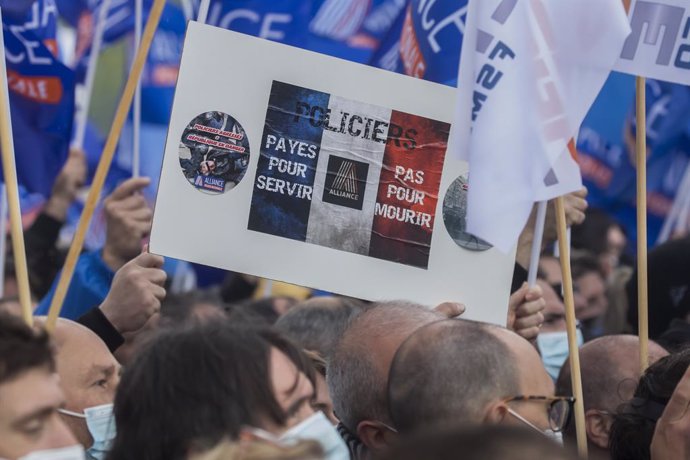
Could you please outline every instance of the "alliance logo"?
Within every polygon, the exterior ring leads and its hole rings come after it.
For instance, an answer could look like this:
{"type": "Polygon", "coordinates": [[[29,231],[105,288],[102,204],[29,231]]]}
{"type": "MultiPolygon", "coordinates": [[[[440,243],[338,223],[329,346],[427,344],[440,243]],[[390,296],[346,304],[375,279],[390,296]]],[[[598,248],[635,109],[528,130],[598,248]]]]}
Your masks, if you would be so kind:
{"type": "Polygon", "coordinates": [[[322,200],[326,202],[359,210],[363,208],[363,201],[367,182],[367,178],[369,165],[366,163],[331,155],[328,162],[327,172],[322,200]]]}
{"type": "Polygon", "coordinates": [[[225,191],[225,187],[226,181],[221,178],[213,176],[209,176],[197,175],[194,181],[194,186],[199,189],[207,190],[221,193],[225,191]]]}

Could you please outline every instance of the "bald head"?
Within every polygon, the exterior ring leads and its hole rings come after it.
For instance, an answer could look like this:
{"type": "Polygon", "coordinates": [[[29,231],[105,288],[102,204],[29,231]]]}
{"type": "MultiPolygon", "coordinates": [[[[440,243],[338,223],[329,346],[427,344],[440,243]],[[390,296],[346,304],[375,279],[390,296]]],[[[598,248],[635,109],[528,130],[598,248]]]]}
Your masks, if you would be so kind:
{"type": "MultiPolygon", "coordinates": [[[[640,376],[639,363],[639,337],[632,335],[611,335],[601,337],[586,343],[581,347],[579,352],[582,377],[583,395],[585,410],[592,408],[611,412],[615,412],[617,406],[631,397],[640,376]]],[[[570,365],[569,360],[566,360],[560,372],[557,382],[557,393],[563,395],[572,395],[570,365]]],[[[654,342],[649,342],[649,359],[650,365],[669,353],[654,342]]]]}
{"type": "MultiPolygon", "coordinates": [[[[631,398],[640,376],[639,363],[639,337],[631,335],[611,335],[598,338],[583,345],[579,352],[582,378],[583,398],[586,420],[589,449],[593,458],[607,458],[610,432],[612,420],[608,414],[615,413],[619,405],[631,398]]],[[[572,395],[570,363],[568,358],[562,367],[556,383],[558,395],[572,395]]],[[[652,364],[669,353],[654,342],[649,341],[649,363],[652,364]]],[[[564,440],[572,445],[575,441],[575,424],[571,422],[564,432],[564,440]]]]}
{"type": "Polygon", "coordinates": [[[482,422],[484,408],[491,402],[503,398],[520,394],[520,383],[514,357],[508,345],[512,338],[509,332],[487,324],[462,320],[445,320],[428,325],[418,330],[403,343],[396,354],[391,368],[389,380],[389,401],[391,417],[395,427],[402,432],[410,432],[422,427],[461,423],[478,424],[482,422]]]}
{"type": "Polygon", "coordinates": [[[358,424],[365,420],[375,420],[390,424],[386,396],[387,380],[391,362],[396,351],[402,342],[421,326],[443,319],[444,317],[420,305],[400,301],[376,303],[356,318],[345,331],[334,351],[328,366],[327,379],[335,411],[341,421],[352,433],[357,433],[358,424]]]}
{"type": "MultiPolygon", "coordinates": [[[[86,408],[109,404],[113,402],[119,378],[120,366],[108,349],[104,342],[91,330],[75,322],[62,318],[58,320],[53,336],[56,349],[56,363],[61,385],[66,397],[65,409],[71,412],[82,414],[86,408]]],[[[93,442],[84,419],[70,415],[63,415],[63,418],[81,444],[88,448],[93,442]]]]}

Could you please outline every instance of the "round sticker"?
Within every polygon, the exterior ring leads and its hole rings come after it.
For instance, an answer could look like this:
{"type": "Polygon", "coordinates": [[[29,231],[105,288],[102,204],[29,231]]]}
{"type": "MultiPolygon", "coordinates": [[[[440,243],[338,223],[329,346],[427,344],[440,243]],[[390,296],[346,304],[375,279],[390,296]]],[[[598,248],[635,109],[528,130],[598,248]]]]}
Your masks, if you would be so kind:
{"type": "Polygon", "coordinates": [[[466,176],[460,176],[451,184],[445,196],[443,203],[443,219],[446,229],[451,237],[458,246],[473,251],[484,251],[493,247],[489,243],[471,234],[466,231],[467,196],[468,184],[466,176]]]}
{"type": "Polygon", "coordinates": [[[249,163],[249,143],[244,129],[234,118],[227,114],[217,111],[210,111],[197,116],[188,124],[183,133],[179,147],[179,154],[180,166],[185,177],[193,187],[205,193],[212,194],[221,194],[234,188],[243,179],[249,163]]]}

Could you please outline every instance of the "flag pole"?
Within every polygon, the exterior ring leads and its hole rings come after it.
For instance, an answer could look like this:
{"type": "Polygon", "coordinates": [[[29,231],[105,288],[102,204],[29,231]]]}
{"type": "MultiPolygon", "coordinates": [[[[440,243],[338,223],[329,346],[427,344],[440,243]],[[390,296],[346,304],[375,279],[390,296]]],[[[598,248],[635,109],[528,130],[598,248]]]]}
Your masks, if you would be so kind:
{"type": "Polygon", "coordinates": [[[207,22],[208,15],[210,4],[210,0],[202,0],[200,5],[198,14],[197,18],[197,22],[204,24],[207,22]]]}
{"type": "Polygon", "coordinates": [[[7,218],[7,191],[4,182],[0,187],[0,227],[1,231],[0,246],[0,298],[4,297],[5,266],[6,262],[6,256],[7,218]]]}
{"type": "Polygon", "coordinates": [[[81,150],[83,149],[85,135],[91,98],[93,91],[97,67],[103,39],[108,12],[110,8],[111,0],[103,0],[98,13],[97,22],[95,26],[93,39],[88,62],[84,86],[84,91],[82,100],[76,116],[75,125],[75,135],[71,147],[81,150]]]}
{"type": "Polygon", "coordinates": [[[540,255],[541,253],[547,206],[547,201],[541,201],[537,203],[537,212],[535,224],[534,236],[532,244],[530,262],[528,273],[528,286],[533,287],[536,283],[540,255]]]}
{"type": "Polygon", "coordinates": [[[645,78],[636,76],[636,122],[637,126],[636,137],[637,200],[637,271],[638,277],[637,281],[638,297],[638,324],[640,347],[640,368],[643,373],[648,366],[648,345],[649,341],[648,314],[647,235],[646,161],[647,157],[646,136],[646,103],[645,78]]]}
{"type": "MultiPolygon", "coordinates": [[[[2,158],[3,175],[6,189],[16,278],[18,285],[19,300],[24,321],[31,327],[33,323],[33,314],[28,275],[28,270],[21,217],[14,147],[9,99],[5,53],[4,36],[0,32],[0,154],[2,158]]],[[[0,11],[0,25],[2,22],[2,15],[0,11]]],[[[5,236],[5,229],[3,228],[3,237],[5,236]]]]}
{"type": "Polygon", "coordinates": [[[46,328],[51,332],[54,328],[74,272],[77,260],[81,252],[86,234],[100,195],[117,146],[122,129],[131,105],[137,83],[139,79],[164,7],[166,0],[155,0],[148,18],[142,39],[141,46],[138,50],[122,96],[117,107],[111,130],[106,141],[84,208],[53,297],[46,322],[46,328]]]}
{"type": "MultiPolygon", "coordinates": [[[[135,179],[140,176],[140,141],[141,119],[141,80],[139,78],[135,92],[133,106],[133,128],[132,175],[135,179]]],[[[137,51],[141,44],[142,25],[143,17],[143,0],[135,0],[135,31],[134,47],[137,51]]]]}
{"type": "Polygon", "coordinates": [[[570,254],[568,246],[567,230],[564,197],[556,197],[556,210],[558,241],[560,253],[560,263],[562,272],[565,309],[568,341],[572,388],[575,399],[575,416],[578,454],[582,459],[587,459],[587,443],[581,372],[577,339],[576,321],[574,303],[573,285],[570,262],[570,254]]]}

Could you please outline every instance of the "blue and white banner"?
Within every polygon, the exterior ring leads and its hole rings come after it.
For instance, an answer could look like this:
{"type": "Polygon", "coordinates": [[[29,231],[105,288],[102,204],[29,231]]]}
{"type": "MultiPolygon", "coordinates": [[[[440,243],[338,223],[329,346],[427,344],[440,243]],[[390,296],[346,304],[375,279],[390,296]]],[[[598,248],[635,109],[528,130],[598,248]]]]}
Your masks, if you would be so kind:
{"type": "Polygon", "coordinates": [[[629,15],[632,32],[626,40],[623,47],[615,70],[654,79],[690,85],[690,3],[686,0],[632,0],[629,15]]]}

